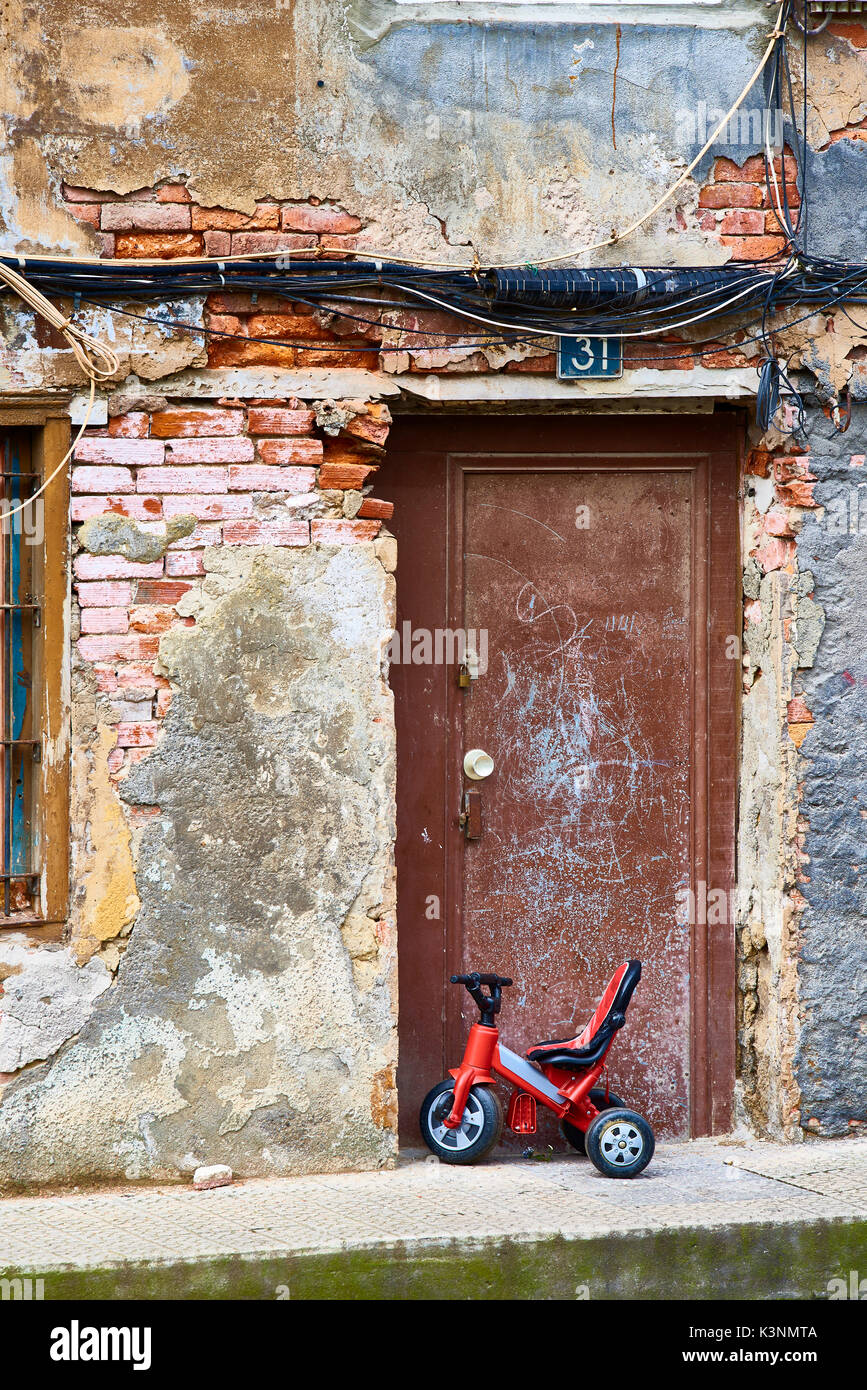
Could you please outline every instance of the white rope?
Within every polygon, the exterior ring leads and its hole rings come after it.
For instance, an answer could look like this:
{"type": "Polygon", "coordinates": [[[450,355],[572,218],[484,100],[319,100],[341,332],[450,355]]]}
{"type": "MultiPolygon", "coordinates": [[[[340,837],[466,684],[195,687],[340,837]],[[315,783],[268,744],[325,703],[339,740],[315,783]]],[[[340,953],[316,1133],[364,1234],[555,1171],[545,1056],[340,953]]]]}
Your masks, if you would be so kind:
{"type": "Polygon", "coordinates": [[[55,328],[69,344],[81,369],[90,381],[90,394],[84,418],[73,443],[60,462],[31,497],[0,515],[0,524],[24,510],[43,493],[56,476],[65,468],[86,428],[93,409],[97,382],[106,382],[120,370],[118,356],[109,348],[75,325],[39,291],[17,272],[0,263],[0,277],[31,309],[55,328]]]}

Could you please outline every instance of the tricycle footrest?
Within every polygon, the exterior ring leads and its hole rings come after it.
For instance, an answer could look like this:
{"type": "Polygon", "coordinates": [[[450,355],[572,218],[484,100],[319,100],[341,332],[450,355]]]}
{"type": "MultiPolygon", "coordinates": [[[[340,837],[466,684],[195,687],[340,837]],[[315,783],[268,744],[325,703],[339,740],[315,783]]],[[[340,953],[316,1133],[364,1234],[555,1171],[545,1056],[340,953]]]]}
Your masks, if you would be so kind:
{"type": "Polygon", "coordinates": [[[512,1095],[507,1116],[507,1125],[514,1133],[523,1135],[534,1134],[537,1128],[536,1111],[536,1099],[530,1093],[514,1091],[512,1095]]]}

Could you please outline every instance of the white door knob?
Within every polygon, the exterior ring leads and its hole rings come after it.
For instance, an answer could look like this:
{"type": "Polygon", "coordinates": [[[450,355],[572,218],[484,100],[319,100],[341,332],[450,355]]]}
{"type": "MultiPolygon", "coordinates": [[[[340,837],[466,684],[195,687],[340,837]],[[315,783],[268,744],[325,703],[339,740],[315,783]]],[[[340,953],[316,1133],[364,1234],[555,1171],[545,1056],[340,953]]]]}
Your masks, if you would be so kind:
{"type": "Polygon", "coordinates": [[[490,776],[494,768],[494,761],[483,749],[471,749],[465,754],[463,766],[466,776],[473,780],[482,780],[490,776]]]}

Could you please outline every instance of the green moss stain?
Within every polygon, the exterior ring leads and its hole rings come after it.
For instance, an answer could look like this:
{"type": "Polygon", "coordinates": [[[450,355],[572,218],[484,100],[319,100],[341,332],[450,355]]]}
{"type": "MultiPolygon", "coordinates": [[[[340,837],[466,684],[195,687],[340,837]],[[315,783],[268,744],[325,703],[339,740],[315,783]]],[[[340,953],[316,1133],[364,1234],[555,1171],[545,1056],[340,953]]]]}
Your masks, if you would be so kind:
{"type": "MultiPolygon", "coordinates": [[[[236,1256],[192,1263],[124,1265],[111,1269],[65,1271],[44,1275],[46,1300],[294,1300],[592,1300],[826,1299],[829,1281],[863,1265],[867,1234],[867,1220],[790,1225],[761,1225],[630,1234],[578,1240],[456,1242],[424,1248],[404,1246],[258,1259],[236,1256]]],[[[5,1278],[24,1272],[4,1270],[5,1278]]]]}

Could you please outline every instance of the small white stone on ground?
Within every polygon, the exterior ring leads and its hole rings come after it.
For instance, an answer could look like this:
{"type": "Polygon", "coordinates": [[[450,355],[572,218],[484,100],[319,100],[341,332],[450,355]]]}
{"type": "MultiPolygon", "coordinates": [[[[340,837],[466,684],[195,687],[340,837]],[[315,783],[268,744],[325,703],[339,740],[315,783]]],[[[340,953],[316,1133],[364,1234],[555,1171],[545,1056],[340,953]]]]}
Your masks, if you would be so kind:
{"type": "Polygon", "coordinates": [[[204,1166],[196,1169],[193,1176],[193,1185],[196,1190],[206,1190],[231,1184],[233,1180],[233,1172],[230,1166],[219,1164],[210,1166],[204,1166]]]}

